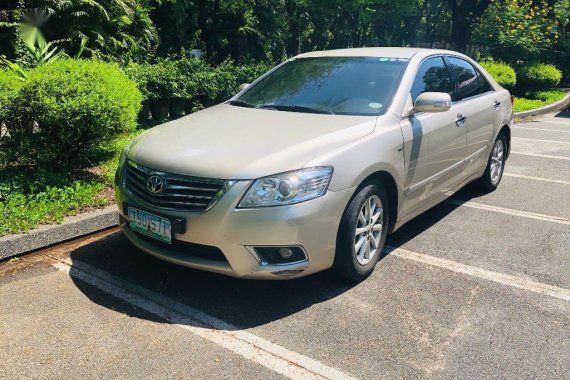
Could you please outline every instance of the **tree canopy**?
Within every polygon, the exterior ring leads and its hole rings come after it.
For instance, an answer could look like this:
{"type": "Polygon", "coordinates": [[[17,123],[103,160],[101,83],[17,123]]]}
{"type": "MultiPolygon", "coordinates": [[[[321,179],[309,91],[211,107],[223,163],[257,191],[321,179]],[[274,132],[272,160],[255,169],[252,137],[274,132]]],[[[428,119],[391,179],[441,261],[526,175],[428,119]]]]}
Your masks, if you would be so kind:
{"type": "Polygon", "coordinates": [[[203,50],[210,62],[219,63],[229,58],[237,62],[258,61],[277,61],[304,51],[363,46],[416,46],[428,43],[443,43],[457,50],[465,50],[468,45],[481,45],[483,54],[496,54],[501,59],[514,61],[529,54],[538,56],[545,50],[568,54],[570,4],[569,0],[270,0],[9,0],[0,3],[0,54],[13,58],[17,57],[22,47],[18,39],[18,25],[25,22],[38,28],[47,41],[52,41],[71,57],[81,50],[83,55],[123,63],[152,61],[158,58],[184,54],[195,48],[203,50]]]}

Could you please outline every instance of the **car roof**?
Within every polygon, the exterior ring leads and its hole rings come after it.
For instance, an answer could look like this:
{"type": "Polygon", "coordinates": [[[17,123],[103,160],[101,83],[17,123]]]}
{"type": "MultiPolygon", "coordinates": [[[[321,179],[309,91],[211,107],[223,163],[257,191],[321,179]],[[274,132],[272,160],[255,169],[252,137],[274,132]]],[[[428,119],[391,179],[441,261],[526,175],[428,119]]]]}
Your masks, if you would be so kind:
{"type": "Polygon", "coordinates": [[[439,49],[416,48],[396,47],[367,47],[365,48],[354,48],[331,50],[309,52],[298,55],[296,58],[330,57],[383,57],[409,59],[420,53],[425,56],[435,54],[459,54],[456,52],[439,49]]]}

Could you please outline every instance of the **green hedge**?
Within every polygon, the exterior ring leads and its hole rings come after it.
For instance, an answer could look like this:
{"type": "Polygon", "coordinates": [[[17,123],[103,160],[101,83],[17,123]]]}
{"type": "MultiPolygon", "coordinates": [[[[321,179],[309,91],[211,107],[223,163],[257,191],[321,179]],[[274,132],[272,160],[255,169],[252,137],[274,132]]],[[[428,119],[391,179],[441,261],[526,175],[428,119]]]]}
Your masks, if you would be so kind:
{"type": "Polygon", "coordinates": [[[481,62],[480,64],[500,85],[506,88],[510,89],[514,87],[517,81],[517,76],[515,70],[510,66],[504,63],[487,61],[488,62],[481,62]]]}
{"type": "Polygon", "coordinates": [[[0,70],[0,124],[1,126],[6,116],[8,103],[11,102],[18,92],[23,82],[16,74],[11,71],[6,71],[0,70]]]}
{"type": "Polygon", "coordinates": [[[558,85],[562,77],[562,73],[554,65],[541,63],[533,63],[524,65],[517,68],[518,79],[518,83],[517,87],[520,92],[533,91],[547,90],[558,85]]]}
{"type": "Polygon", "coordinates": [[[141,102],[141,95],[136,86],[116,65],[94,61],[68,59],[45,64],[29,71],[17,94],[3,108],[6,126],[10,135],[9,139],[4,138],[3,146],[9,154],[8,158],[17,164],[49,168],[76,167],[88,151],[116,138],[119,134],[136,128],[136,118],[141,102]]]}
{"type": "Polygon", "coordinates": [[[265,64],[236,65],[231,61],[227,61],[216,67],[210,65],[201,60],[192,58],[184,58],[177,60],[162,60],[154,64],[131,64],[125,70],[127,75],[136,82],[144,98],[149,100],[168,99],[189,99],[201,98],[207,105],[227,99],[237,93],[240,84],[253,81],[271,68],[272,66],[265,64]]]}

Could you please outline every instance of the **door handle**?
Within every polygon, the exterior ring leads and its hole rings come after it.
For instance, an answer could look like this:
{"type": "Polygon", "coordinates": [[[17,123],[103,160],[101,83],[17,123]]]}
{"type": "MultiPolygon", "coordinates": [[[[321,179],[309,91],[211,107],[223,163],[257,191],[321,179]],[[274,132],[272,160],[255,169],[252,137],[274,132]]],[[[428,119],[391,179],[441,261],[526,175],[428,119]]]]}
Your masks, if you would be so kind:
{"type": "Polygon", "coordinates": [[[494,103],[494,108],[497,109],[500,107],[501,102],[497,100],[495,100],[494,103]]]}
{"type": "Polygon", "coordinates": [[[466,116],[464,116],[460,113],[458,113],[457,116],[457,118],[455,122],[458,127],[463,127],[465,124],[466,116]]]}

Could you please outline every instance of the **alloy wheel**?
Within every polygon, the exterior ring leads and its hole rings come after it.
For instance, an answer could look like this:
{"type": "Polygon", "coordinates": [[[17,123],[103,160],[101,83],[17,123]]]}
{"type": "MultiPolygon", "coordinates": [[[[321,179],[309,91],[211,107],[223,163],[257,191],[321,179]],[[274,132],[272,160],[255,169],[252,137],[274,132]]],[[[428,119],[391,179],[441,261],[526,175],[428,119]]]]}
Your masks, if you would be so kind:
{"type": "Polygon", "coordinates": [[[364,203],[358,215],[358,219],[355,232],[354,245],[357,260],[359,264],[364,265],[368,264],[378,253],[383,227],[383,206],[380,198],[376,195],[371,195],[364,203]]]}
{"type": "Polygon", "coordinates": [[[502,169],[504,162],[504,145],[502,140],[498,139],[494,145],[491,157],[490,176],[491,181],[493,184],[497,184],[501,177],[502,173],[502,169]]]}

